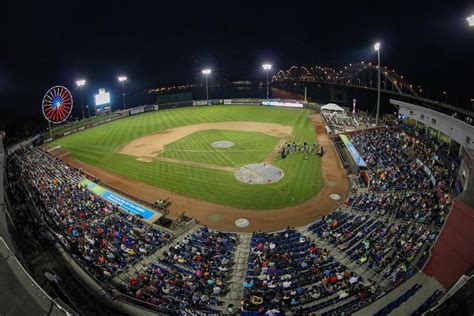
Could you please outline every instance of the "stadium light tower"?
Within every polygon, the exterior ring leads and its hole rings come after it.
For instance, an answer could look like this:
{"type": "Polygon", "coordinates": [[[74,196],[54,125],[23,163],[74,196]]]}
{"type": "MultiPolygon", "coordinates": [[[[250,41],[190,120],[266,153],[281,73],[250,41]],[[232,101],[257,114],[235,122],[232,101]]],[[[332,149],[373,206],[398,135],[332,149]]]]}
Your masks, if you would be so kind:
{"type": "Polygon", "coordinates": [[[448,95],[446,91],[441,92],[443,93],[445,101],[446,104],[448,100],[447,101],[448,95]]]}
{"type": "Polygon", "coordinates": [[[268,72],[271,70],[272,66],[271,64],[267,63],[265,64],[263,64],[262,67],[265,70],[266,74],[266,98],[269,99],[269,87],[268,72]]]}
{"type": "Polygon", "coordinates": [[[206,96],[207,104],[209,104],[209,100],[208,83],[208,76],[211,72],[211,69],[204,69],[203,71],[202,69],[202,74],[206,75],[205,76],[206,88],[206,96]]]}
{"type": "Polygon", "coordinates": [[[86,80],[82,79],[76,81],[76,85],[78,86],[80,90],[81,104],[83,119],[85,119],[84,109],[83,100],[83,94],[82,89],[83,91],[83,87],[86,83],[86,80]]]}
{"type": "Polygon", "coordinates": [[[474,14],[472,15],[471,16],[466,18],[467,22],[468,20],[468,24],[470,27],[474,27],[474,14]]]}
{"type": "Polygon", "coordinates": [[[124,111],[126,106],[125,101],[124,84],[127,79],[127,77],[125,76],[119,76],[118,79],[118,81],[121,83],[122,91],[123,107],[124,111]]]}
{"type": "Polygon", "coordinates": [[[380,61],[380,50],[381,46],[380,42],[378,42],[374,44],[374,49],[377,53],[378,63],[378,74],[377,93],[377,99],[376,118],[376,125],[377,127],[379,122],[380,102],[380,86],[381,82],[380,78],[381,74],[381,71],[380,66],[381,68],[380,61]]]}

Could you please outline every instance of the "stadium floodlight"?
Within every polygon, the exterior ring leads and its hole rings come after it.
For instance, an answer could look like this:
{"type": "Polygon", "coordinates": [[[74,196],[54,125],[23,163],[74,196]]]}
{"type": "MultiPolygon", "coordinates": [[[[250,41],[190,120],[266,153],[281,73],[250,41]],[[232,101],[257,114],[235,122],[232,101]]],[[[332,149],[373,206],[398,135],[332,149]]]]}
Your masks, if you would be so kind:
{"type": "Polygon", "coordinates": [[[471,16],[466,18],[466,20],[467,20],[470,27],[474,27],[474,14],[472,15],[471,16]]]}
{"type": "Polygon", "coordinates": [[[447,101],[448,95],[449,94],[445,91],[443,91],[442,94],[443,94],[445,99],[445,103],[447,103],[448,99],[447,101]]]}
{"type": "Polygon", "coordinates": [[[380,67],[381,67],[380,62],[380,50],[381,46],[380,42],[376,42],[374,45],[374,49],[377,53],[378,63],[378,68],[377,66],[378,74],[377,93],[377,99],[376,118],[376,126],[378,126],[379,119],[380,105],[380,88],[381,80],[380,76],[381,72],[380,67]]]}
{"type": "Polygon", "coordinates": [[[208,83],[208,76],[211,72],[211,69],[207,68],[202,70],[202,74],[206,75],[205,76],[206,88],[206,96],[207,104],[209,104],[209,100],[208,83]]]}
{"type": "MultiPolygon", "coordinates": [[[[86,80],[82,79],[76,81],[76,85],[78,86],[80,90],[81,102],[81,106],[83,117],[84,120],[85,118],[84,108],[83,101],[83,95],[82,91],[83,89],[82,87],[86,84],[86,80]]],[[[90,118],[90,113],[89,116],[90,118]]]]}
{"type": "Polygon", "coordinates": [[[265,70],[266,74],[266,94],[267,94],[266,98],[269,99],[269,87],[268,72],[271,70],[272,66],[271,64],[267,63],[266,63],[262,65],[262,68],[265,70]]]}
{"type": "Polygon", "coordinates": [[[126,106],[125,101],[125,99],[124,84],[127,79],[127,76],[124,76],[122,75],[117,77],[118,81],[121,83],[122,91],[123,108],[125,111],[126,106]]]}
{"type": "Polygon", "coordinates": [[[80,87],[84,86],[86,82],[86,80],[82,79],[81,80],[77,80],[76,83],[77,86],[80,87]]]}

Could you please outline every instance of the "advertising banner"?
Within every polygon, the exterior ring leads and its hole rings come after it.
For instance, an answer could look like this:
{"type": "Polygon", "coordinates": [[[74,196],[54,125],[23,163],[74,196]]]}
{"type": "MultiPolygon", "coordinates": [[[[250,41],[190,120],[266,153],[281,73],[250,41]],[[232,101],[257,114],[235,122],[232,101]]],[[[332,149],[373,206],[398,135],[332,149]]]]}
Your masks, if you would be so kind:
{"type": "Polygon", "coordinates": [[[139,114],[144,112],[143,108],[141,107],[137,108],[136,108],[129,110],[129,115],[134,115],[139,114]]]}
{"type": "Polygon", "coordinates": [[[146,220],[157,214],[157,213],[125,198],[106,189],[87,179],[83,180],[80,184],[86,186],[88,190],[97,195],[101,197],[109,202],[134,215],[139,215],[146,220]]]}
{"type": "Polygon", "coordinates": [[[359,167],[363,167],[366,168],[367,166],[365,162],[360,155],[355,147],[351,142],[347,136],[343,134],[341,134],[339,135],[352,157],[355,162],[359,167]]]}
{"type": "Polygon", "coordinates": [[[280,101],[268,100],[264,100],[266,101],[262,101],[262,105],[272,106],[283,107],[302,108],[304,107],[303,103],[292,102],[280,101]]]}

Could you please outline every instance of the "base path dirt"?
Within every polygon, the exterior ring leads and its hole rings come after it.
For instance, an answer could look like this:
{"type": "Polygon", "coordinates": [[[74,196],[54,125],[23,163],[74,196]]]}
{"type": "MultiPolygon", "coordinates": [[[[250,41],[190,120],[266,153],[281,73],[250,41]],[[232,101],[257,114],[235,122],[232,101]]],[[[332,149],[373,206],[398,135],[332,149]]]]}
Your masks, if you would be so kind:
{"type": "MultiPolygon", "coordinates": [[[[337,153],[334,148],[332,143],[325,131],[323,119],[319,114],[313,114],[312,119],[318,143],[324,147],[325,155],[320,159],[324,184],[320,191],[312,198],[298,205],[278,209],[266,210],[254,210],[238,208],[201,200],[153,186],[122,176],[62,155],[62,159],[71,166],[80,168],[100,179],[109,186],[128,193],[150,203],[154,203],[158,199],[170,198],[173,202],[169,209],[169,218],[177,218],[183,211],[189,216],[194,217],[201,223],[213,228],[227,231],[252,232],[260,230],[265,231],[276,231],[290,226],[294,227],[305,225],[335,210],[347,198],[349,191],[349,182],[337,153]],[[249,219],[250,225],[245,228],[237,228],[234,223],[239,218],[249,219]],[[339,201],[334,201],[329,197],[333,192],[343,198],[339,201]]],[[[220,129],[228,129],[227,123],[221,123],[226,127],[220,129]]]]}
{"type": "Polygon", "coordinates": [[[236,131],[259,132],[273,136],[280,137],[289,137],[292,133],[292,127],[290,126],[272,123],[251,122],[243,121],[232,121],[228,122],[206,123],[182,126],[165,130],[133,140],[133,141],[119,148],[118,152],[120,153],[137,157],[138,160],[148,162],[153,161],[163,150],[166,145],[196,132],[207,130],[231,130],[236,131]]]}

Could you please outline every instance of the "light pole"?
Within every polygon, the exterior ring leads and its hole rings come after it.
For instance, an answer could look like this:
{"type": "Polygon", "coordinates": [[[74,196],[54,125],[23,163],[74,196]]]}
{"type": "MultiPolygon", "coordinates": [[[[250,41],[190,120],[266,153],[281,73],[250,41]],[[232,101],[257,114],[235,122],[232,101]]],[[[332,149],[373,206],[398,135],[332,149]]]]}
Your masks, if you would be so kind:
{"type": "Polygon", "coordinates": [[[380,46],[381,46],[379,42],[378,42],[374,44],[374,49],[377,53],[378,61],[378,75],[377,94],[377,99],[376,118],[376,126],[378,126],[379,119],[380,105],[380,88],[381,82],[380,77],[381,79],[380,58],[380,46]]]}
{"type": "Polygon", "coordinates": [[[80,90],[81,106],[82,111],[83,119],[85,119],[84,109],[83,100],[83,96],[82,87],[85,85],[86,81],[87,80],[81,79],[76,81],[76,85],[78,86],[80,90]]]}
{"type": "Polygon", "coordinates": [[[448,98],[447,93],[446,91],[443,91],[443,94],[445,98],[445,103],[447,103],[447,96],[448,98]]]}
{"type": "Polygon", "coordinates": [[[209,104],[209,100],[208,83],[208,76],[211,72],[211,69],[204,69],[203,71],[202,69],[202,74],[206,75],[205,76],[206,88],[206,96],[207,104],[209,104]]]}
{"type": "Polygon", "coordinates": [[[272,65],[268,63],[264,64],[263,63],[262,68],[265,70],[266,74],[266,98],[269,99],[269,86],[268,73],[270,69],[271,71],[272,65]]]}
{"type": "Polygon", "coordinates": [[[125,103],[125,97],[124,88],[124,84],[127,79],[127,77],[125,76],[120,76],[119,75],[118,80],[121,83],[122,91],[123,107],[124,111],[126,106],[125,103]]]}
{"type": "Polygon", "coordinates": [[[466,18],[467,22],[468,20],[468,24],[470,27],[474,27],[474,14],[472,15],[471,16],[466,18]]]}

